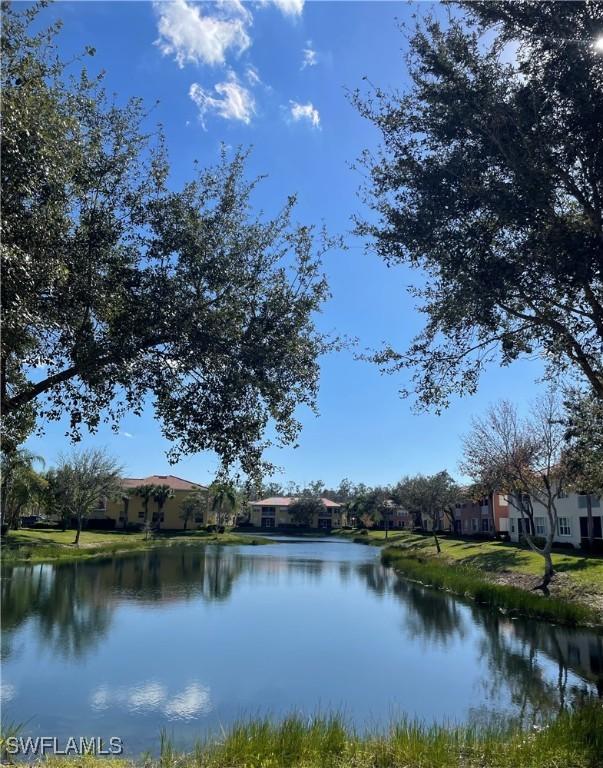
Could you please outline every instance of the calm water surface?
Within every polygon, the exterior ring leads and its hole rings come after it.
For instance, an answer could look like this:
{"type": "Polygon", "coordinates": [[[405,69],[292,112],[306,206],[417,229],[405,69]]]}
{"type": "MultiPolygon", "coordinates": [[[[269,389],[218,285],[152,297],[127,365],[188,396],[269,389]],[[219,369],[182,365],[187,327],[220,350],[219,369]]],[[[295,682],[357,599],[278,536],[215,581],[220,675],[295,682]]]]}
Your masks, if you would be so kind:
{"type": "Polygon", "coordinates": [[[177,546],[118,558],[70,564],[7,568],[3,572],[2,692],[4,721],[26,722],[25,735],[122,737],[128,753],[156,749],[159,733],[164,727],[184,749],[198,737],[245,716],[338,709],[360,729],[384,724],[403,713],[428,720],[481,721],[499,712],[523,718],[526,724],[587,694],[603,694],[603,637],[584,631],[570,631],[535,622],[516,621],[407,582],[380,566],[377,549],[332,539],[293,541],[262,546],[221,547],[177,546]]]}

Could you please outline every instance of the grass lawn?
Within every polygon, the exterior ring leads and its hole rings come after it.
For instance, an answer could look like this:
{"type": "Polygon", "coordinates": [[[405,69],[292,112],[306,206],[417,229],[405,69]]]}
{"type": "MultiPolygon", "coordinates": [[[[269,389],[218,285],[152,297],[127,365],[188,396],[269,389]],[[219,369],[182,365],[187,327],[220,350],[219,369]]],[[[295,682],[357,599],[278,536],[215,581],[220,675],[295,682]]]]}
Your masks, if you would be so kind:
{"type": "MultiPolygon", "coordinates": [[[[280,722],[258,720],[233,726],[222,733],[217,742],[201,743],[189,754],[178,753],[168,738],[163,738],[159,759],[145,759],[143,765],[151,768],[598,768],[603,750],[603,709],[600,704],[592,703],[574,712],[564,713],[543,728],[526,732],[503,723],[489,728],[426,726],[412,721],[402,721],[381,732],[359,736],[337,716],[310,719],[292,716],[280,722]]],[[[124,760],[88,757],[84,758],[49,759],[36,765],[57,768],[125,768],[134,764],[124,760]]]]}
{"type": "MultiPolygon", "coordinates": [[[[442,554],[445,559],[490,572],[508,571],[539,576],[543,569],[543,559],[535,553],[515,544],[496,541],[475,541],[443,537],[439,537],[442,554]]],[[[590,556],[564,551],[553,553],[552,557],[554,566],[557,572],[566,574],[576,587],[585,588],[590,592],[596,592],[603,595],[603,556],[590,556]]],[[[386,541],[384,531],[369,531],[368,538],[370,543],[382,545],[387,544],[419,551],[426,556],[437,556],[433,537],[391,530],[386,541]]]]}
{"type": "Polygon", "coordinates": [[[170,532],[156,534],[147,540],[144,533],[117,531],[82,531],[79,546],[74,546],[75,530],[64,531],[52,529],[24,529],[12,531],[2,541],[2,559],[5,563],[65,561],[146,549],[180,543],[216,543],[228,545],[237,544],[258,544],[271,543],[268,539],[259,536],[234,533],[215,534],[204,531],[170,532]]]}

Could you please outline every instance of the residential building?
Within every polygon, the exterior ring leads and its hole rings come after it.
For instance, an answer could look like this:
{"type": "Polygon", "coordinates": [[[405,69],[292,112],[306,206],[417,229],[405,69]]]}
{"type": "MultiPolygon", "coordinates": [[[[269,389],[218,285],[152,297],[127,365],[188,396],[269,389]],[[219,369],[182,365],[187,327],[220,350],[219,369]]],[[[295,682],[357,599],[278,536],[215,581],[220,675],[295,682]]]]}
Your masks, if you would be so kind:
{"type": "MultiPolygon", "coordinates": [[[[297,525],[296,521],[292,518],[289,509],[298,499],[294,497],[282,497],[278,496],[250,502],[251,512],[250,522],[254,527],[269,528],[277,528],[285,526],[293,526],[297,525]]],[[[325,529],[338,528],[345,524],[345,507],[326,498],[321,498],[324,509],[314,515],[308,527],[318,529],[325,529]]]]}
{"type": "MultiPolygon", "coordinates": [[[[554,534],[554,542],[570,544],[577,548],[586,544],[588,539],[588,520],[587,509],[588,503],[587,496],[583,494],[569,493],[557,498],[555,503],[558,515],[557,528],[554,534]]],[[[603,502],[601,498],[591,495],[591,501],[594,539],[598,545],[603,545],[603,502]]],[[[509,534],[512,541],[519,541],[529,521],[523,519],[520,511],[515,504],[509,503],[509,534]]],[[[546,508],[536,500],[532,500],[534,525],[532,533],[537,536],[546,536],[549,530],[549,521],[546,508]]]]}
{"type": "Polygon", "coordinates": [[[387,524],[389,529],[401,529],[412,530],[416,525],[416,516],[409,512],[404,508],[390,499],[385,501],[383,505],[382,518],[378,527],[385,528],[385,518],[387,518],[387,524]]]}
{"type": "Polygon", "coordinates": [[[508,519],[509,503],[506,495],[496,491],[477,500],[463,500],[456,503],[454,511],[454,529],[456,533],[463,535],[489,535],[494,536],[501,533],[507,533],[509,523],[508,519]]]}
{"type": "Polygon", "coordinates": [[[202,492],[205,502],[203,513],[188,521],[186,527],[191,530],[207,523],[209,513],[209,491],[206,486],[171,475],[154,475],[144,478],[123,478],[122,483],[123,495],[121,499],[111,500],[104,500],[95,515],[96,519],[108,518],[114,520],[116,528],[122,528],[126,525],[145,525],[145,513],[143,499],[136,494],[136,488],[147,485],[167,485],[173,494],[166,500],[161,511],[152,497],[148,502],[148,521],[161,529],[170,530],[182,530],[186,526],[181,514],[183,500],[191,493],[202,492]]]}

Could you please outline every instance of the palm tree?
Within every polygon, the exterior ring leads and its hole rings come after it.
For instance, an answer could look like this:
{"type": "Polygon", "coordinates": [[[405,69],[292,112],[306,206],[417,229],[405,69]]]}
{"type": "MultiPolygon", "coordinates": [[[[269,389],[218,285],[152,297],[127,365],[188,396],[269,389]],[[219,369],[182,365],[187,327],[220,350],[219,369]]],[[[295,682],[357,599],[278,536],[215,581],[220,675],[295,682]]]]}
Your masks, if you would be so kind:
{"type": "Polygon", "coordinates": [[[34,464],[38,463],[44,465],[43,458],[26,449],[18,449],[10,453],[3,452],[1,463],[2,482],[0,490],[1,496],[0,502],[2,513],[2,524],[15,529],[18,525],[21,509],[32,501],[35,495],[43,489],[44,481],[34,468],[34,464]]]}
{"type": "Polygon", "coordinates": [[[156,487],[152,484],[147,484],[136,487],[134,491],[135,495],[141,498],[144,512],[144,527],[146,532],[148,538],[149,531],[148,508],[150,499],[152,498],[156,487]]]}
{"type": "Polygon", "coordinates": [[[210,488],[210,492],[212,496],[212,510],[216,516],[216,523],[218,527],[222,525],[223,515],[225,511],[232,514],[236,509],[238,501],[236,492],[233,486],[228,483],[215,481],[210,488]]]}
{"type": "Polygon", "coordinates": [[[165,484],[154,486],[153,497],[154,500],[157,504],[157,510],[156,519],[158,528],[161,528],[161,521],[162,511],[166,501],[174,495],[170,486],[165,484]]]}
{"type": "Polygon", "coordinates": [[[126,530],[127,528],[128,522],[129,502],[130,504],[131,491],[130,489],[126,489],[122,491],[121,499],[123,503],[123,529],[126,530]]]}

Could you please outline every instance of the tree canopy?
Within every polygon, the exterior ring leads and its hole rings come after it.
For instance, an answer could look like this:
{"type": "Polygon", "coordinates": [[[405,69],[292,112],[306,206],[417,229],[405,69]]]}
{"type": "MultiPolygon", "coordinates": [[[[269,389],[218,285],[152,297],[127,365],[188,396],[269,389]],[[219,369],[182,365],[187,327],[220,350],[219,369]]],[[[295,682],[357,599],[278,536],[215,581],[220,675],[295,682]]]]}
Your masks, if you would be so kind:
{"type": "Polygon", "coordinates": [[[277,441],[290,442],[300,429],[294,411],[301,403],[314,408],[319,372],[317,358],[331,344],[315,329],[314,318],[328,294],[319,259],[331,241],[292,221],[295,198],[291,196],[273,218],[253,214],[251,197],[258,181],[245,179],[246,152],[223,153],[216,166],[201,171],[179,191],[169,188],[170,168],[160,129],[146,130],[149,115],[138,98],[121,105],[103,91],[102,79],[61,60],[56,45],[57,26],[36,34],[30,30],[39,8],[17,11],[7,8],[2,26],[2,199],[2,300],[1,397],[5,428],[17,444],[37,416],[38,424],[67,417],[72,438],[77,440],[84,429],[95,431],[103,420],[116,426],[124,412],[140,413],[151,401],[171,446],[169,457],[174,460],[182,453],[213,449],[227,466],[238,460],[245,471],[255,472],[260,462],[268,424],[273,425],[277,441]]]}
{"type": "Polygon", "coordinates": [[[378,127],[383,142],[377,155],[366,153],[363,159],[369,174],[366,199],[374,215],[358,221],[357,230],[389,265],[403,263],[422,270],[426,278],[413,288],[427,319],[424,329],[405,352],[386,347],[372,357],[386,372],[412,368],[418,400],[424,406],[444,407],[452,393],[474,393],[483,368],[494,360],[505,365],[523,355],[542,354],[553,376],[568,370],[586,380],[596,398],[603,399],[603,57],[595,43],[601,32],[601,5],[596,2],[510,2],[474,0],[455,4],[446,24],[430,16],[411,33],[408,64],[411,85],[402,93],[375,88],[367,95],[357,91],[352,99],[361,113],[378,127]]]}

